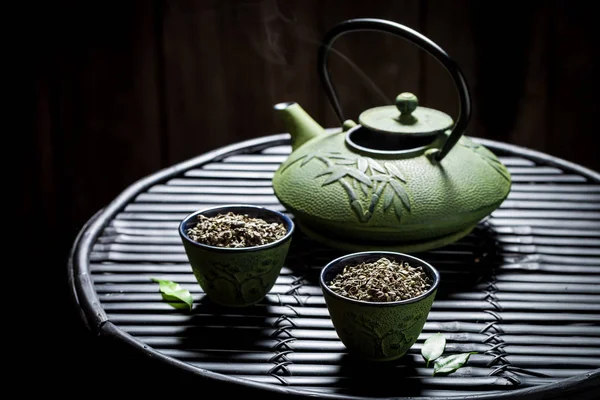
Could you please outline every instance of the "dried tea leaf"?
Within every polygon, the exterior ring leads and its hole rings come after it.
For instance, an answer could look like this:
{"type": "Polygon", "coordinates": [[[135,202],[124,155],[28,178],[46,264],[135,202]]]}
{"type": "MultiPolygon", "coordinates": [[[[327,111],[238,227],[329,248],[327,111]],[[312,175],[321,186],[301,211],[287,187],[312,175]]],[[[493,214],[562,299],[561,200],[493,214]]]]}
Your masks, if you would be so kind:
{"type": "Polygon", "coordinates": [[[188,290],[183,288],[177,283],[172,281],[159,279],[155,278],[150,278],[155,282],[159,283],[159,289],[164,300],[168,303],[175,308],[185,308],[191,311],[193,303],[193,298],[188,290]]]}
{"type": "Polygon", "coordinates": [[[422,355],[427,362],[426,366],[428,366],[430,361],[436,360],[438,358],[442,355],[445,349],[446,342],[446,338],[440,333],[436,333],[428,338],[425,342],[421,350],[422,355]]]}
{"type": "Polygon", "coordinates": [[[478,352],[471,352],[465,353],[455,354],[437,359],[434,366],[433,377],[437,374],[449,374],[455,371],[464,365],[468,360],[471,354],[475,354],[478,352]]]}

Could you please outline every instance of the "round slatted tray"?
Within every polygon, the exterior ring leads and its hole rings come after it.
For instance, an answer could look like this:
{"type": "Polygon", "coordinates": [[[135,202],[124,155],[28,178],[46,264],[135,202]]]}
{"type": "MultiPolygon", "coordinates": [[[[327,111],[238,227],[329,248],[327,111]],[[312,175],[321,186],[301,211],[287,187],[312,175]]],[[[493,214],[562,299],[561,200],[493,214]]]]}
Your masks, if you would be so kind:
{"type": "Polygon", "coordinates": [[[74,300],[87,327],[97,336],[108,336],[144,354],[155,363],[165,364],[190,375],[189,379],[213,380],[235,387],[253,389],[287,397],[348,398],[467,398],[471,399],[554,398],[577,395],[579,400],[600,388],[600,173],[532,150],[488,140],[472,138],[495,152],[509,169],[514,180],[507,201],[469,235],[444,247],[417,255],[439,268],[443,281],[422,334],[406,356],[392,363],[374,364],[359,363],[346,353],[332,326],[317,279],[320,268],[343,253],[314,242],[297,229],[285,265],[278,280],[266,299],[257,305],[242,309],[227,309],[210,303],[197,285],[177,233],[178,221],[194,210],[227,203],[252,203],[287,212],[273,194],[271,179],[276,168],[290,154],[289,134],[278,134],[231,145],[168,168],[134,183],[88,223],[75,242],[69,264],[69,278],[74,300]],[[448,338],[447,352],[476,352],[465,366],[449,376],[435,376],[419,354],[425,338],[440,331],[448,338]],[[195,296],[191,313],[176,309],[164,302],[152,277],[177,281],[195,296]]]}

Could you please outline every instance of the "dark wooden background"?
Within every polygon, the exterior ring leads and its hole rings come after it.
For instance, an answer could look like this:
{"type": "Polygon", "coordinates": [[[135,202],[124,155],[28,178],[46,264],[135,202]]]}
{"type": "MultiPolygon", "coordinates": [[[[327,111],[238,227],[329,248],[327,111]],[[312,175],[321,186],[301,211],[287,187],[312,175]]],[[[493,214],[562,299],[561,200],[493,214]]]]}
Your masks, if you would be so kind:
{"type": "MultiPolygon", "coordinates": [[[[34,212],[39,226],[47,234],[41,250],[51,262],[46,264],[40,276],[50,282],[41,298],[55,299],[60,292],[54,311],[43,315],[60,328],[58,353],[75,353],[71,362],[97,365],[105,354],[81,337],[81,327],[69,308],[66,287],[66,261],[69,248],[84,222],[133,182],[159,169],[231,143],[286,130],[271,109],[276,102],[297,101],[326,128],[338,125],[317,76],[317,45],[327,30],[339,21],[360,16],[394,20],[420,31],[446,50],[462,69],[471,88],[475,112],[466,134],[502,141],[538,150],[585,166],[596,171],[600,170],[597,144],[599,47],[598,20],[589,1],[561,1],[376,0],[362,1],[336,0],[263,0],[241,1],[142,0],[138,1],[48,1],[28,8],[22,27],[32,39],[23,38],[23,50],[27,53],[32,134],[23,136],[25,147],[18,169],[22,216],[34,212]]],[[[446,73],[436,61],[402,39],[379,33],[367,32],[345,35],[335,43],[330,67],[347,115],[356,118],[361,109],[388,103],[401,91],[417,93],[422,104],[456,114],[456,93],[446,73]]],[[[86,368],[75,367],[68,374],[87,375],[86,368]]],[[[101,378],[111,371],[101,370],[101,378]]]]}

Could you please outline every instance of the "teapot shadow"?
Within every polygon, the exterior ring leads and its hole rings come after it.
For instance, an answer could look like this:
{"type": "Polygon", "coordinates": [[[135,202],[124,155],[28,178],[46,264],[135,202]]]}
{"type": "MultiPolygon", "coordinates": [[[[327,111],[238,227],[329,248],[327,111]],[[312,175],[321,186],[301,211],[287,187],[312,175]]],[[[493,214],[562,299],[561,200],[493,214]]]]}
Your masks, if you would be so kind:
{"type": "Polygon", "coordinates": [[[480,222],[471,233],[462,239],[447,246],[426,252],[415,254],[417,257],[421,258],[435,266],[441,274],[441,281],[436,298],[439,300],[446,299],[454,293],[474,290],[478,286],[488,281],[493,277],[495,269],[502,261],[500,253],[500,247],[496,239],[496,234],[492,227],[486,222],[480,222]]]}
{"type": "MultiPolygon", "coordinates": [[[[440,273],[441,279],[436,299],[446,299],[453,293],[471,290],[491,278],[494,270],[501,262],[498,243],[496,239],[496,232],[484,219],[468,234],[457,241],[435,249],[422,252],[406,253],[420,258],[434,266],[440,273]]],[[[318,286],[319,274],[322,268],[328,263],[334,259],[349,253],[349,251],[336,249],[315,241],[298,229],[295,233],[285,265],[292,270],[295,275],[301,276],[309,283],[318,286]]]]}

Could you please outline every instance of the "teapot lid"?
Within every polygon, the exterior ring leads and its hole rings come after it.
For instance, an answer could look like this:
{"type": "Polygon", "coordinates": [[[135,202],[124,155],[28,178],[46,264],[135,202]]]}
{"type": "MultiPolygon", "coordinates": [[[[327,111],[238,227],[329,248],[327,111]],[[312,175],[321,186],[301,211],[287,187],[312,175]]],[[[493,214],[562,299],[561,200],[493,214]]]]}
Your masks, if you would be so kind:
{"type": "Polygon", "coordinates": [[[438,110],[418,106],[418,99],[413,93],[405,92],[397,96],[395,102],[395,106],[382,106],[369,109],[361,113],[359,117],[359,123],[364,127],[374,131],[391,133],[408,134],[414,136],[428,136],[436,134],[449,128],[453,125],[453,121],[450,116],[438,110]]]}

